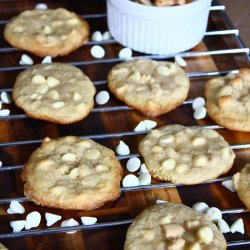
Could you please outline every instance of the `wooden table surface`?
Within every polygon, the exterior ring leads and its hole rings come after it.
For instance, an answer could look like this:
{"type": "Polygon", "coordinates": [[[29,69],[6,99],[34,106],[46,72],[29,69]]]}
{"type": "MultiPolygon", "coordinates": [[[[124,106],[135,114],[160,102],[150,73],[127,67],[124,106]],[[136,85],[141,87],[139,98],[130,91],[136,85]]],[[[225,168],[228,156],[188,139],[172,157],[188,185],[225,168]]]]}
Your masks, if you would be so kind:
{"type": "MultiPolygon", "coordinates": [[[[196,202],[203,201],[210,206],[215,206],[225,211],[223,217],[230,225],[238,218],[243,218],[246,231],[244,235],[238,233],[225,235],[228,242],[234,242],[242,240],[249,240],[250,232],[250,225],[249,214],[235,192],[234,194],[222,186],[220,178],[211,183],[188,186],[154,188],[157,181],[153,180],[152,185],[141,191],[136,187],[132,191],[124,190],[119,198],[94,211],[67,211],[38,206],[31,202],[22,202],[26,210],[24,215],[8,215],[6,211],[10,204],[5,198],[14,199],[18,197],[23,197],[23,184],[20,178],[21,169],[4,171],[4,167],[24,164],[34,150],[38,147],[39,143],[28,143],[32,140],[40,140],[47,136],[54,137],[69,135],[85,136],[115,134],[105,139],[95,139],[98,142],[114,150],[120,139],[124,140],[130,147],[132,153],[138,153],[138,143],[143,138],[143,134],[125,136],[123,132],[133,131],[134,127],[142,120],[149,118],[134,110],[121,110],[113,112],[92,112],[86,119],[71,125],[63,126],[27,118],[13,119],[10,115],[9,119],[0,118],[0,160],[4,163],[0,175],[0,241],[10,249],[108,249],[123,249],[124,242],[128,225],[120,225],[107,227],[100,223],[115,222],[132,219],[148,206],[155,203],[155,199],[159,199],[182,203],[191,206],[196,202]],[[64,232],[54,233],[41,231],[46,228],[45,211],[61,215],[63,219],[73,218],[80,222],[80,216],[97,216],[99,224],[105,227],[86,230],[79,230],[71,235],[64,232]],[[30,211],[39,211],[42,215],[42,221],[39,227],[40,231],[32,231],[30,236],[15,237],[9,225],[10,221],[24,219],[30,211]]],[[[191,88],[188,99],[204,95],[204,85],[211,76],[205,76],[204,72],[211,72],[236,70],[242,67],[249,67],[249,62],[245,53],[236,53],[240,46],[237,42],[235,35],[218,35],[216,36],[207,36],[192,51],[222,51],[226,49],[237,49],[232,53],[223,52],[219,55],[193,56],[186,58],[187,64],[186,71],[190,73],[197,72],[203,72],[203,76],[191,77],[191,88]]],[[[106,80],[109,70],[118,62],[105,62],[109,58],[116,58],[122,46],[116,43],[109,43],[102,46],[106,52],[104,62],[100,63],[99,59],[94,59],[90,54],[91,45],[85,45],[67,56],[57,58],[53,61],[69,62],[81,62],[79,66],[93,81],[106,80]]],[[[3,38],[3,24],[0,24],[0,88],[11,88],[18,73],[23,69],[19,67],[20,57],[24,52],[19,50],[1,50],[1,48],[11,48],[3,38]]],[[[158,127],[168,124],[197,125],[214,125],[213,121],[208,118],[198,121],[194,119],[191,105],[183,105],[175,110],[154,119],[158,123],[158,127]]],[[[45,1],[50,8],[65,7],[79,14],[105,13],[105,0],[59,1],[53,1],[45,1]]],[[[32,9],[37,1],[22,0],[13,1],[0,1],[1,20],[8,19],[26,9],[32,9]]],[[[231,144],[250,143],[250,133],[235,132],[224,129],[217,130],[231,144]]],[[[224,20],[223,11],[211,11],[208,28],[209,31],[231,29],[224,20]]],[[[246,163],[250,162],[250,149],[235,150],[236,158],[232,169],[226,176],[231,176],[242,168],[246,163]]],[[[98,30],[103,32],[107,30],[106,16],[88,19],[92,32],[98,30]]],[[[104,107],[125,105],[111,95],[111,100],[104,107]]],[[[11,109],[11,115],[24,113],[12,104],[4,106],[11,109]]],[[[229,247],[235,249],[249,249],[250,245],[229,247]]],[[[96,85],[98,91],[107,88],[106,84],[96,85]]],[[[40,58],[25,52],[30,55],[36,63],[41,62],[40,58]]],[[[125,171],[126,160],[121,161],[124,168],[124,175],[128,173],[125,171]]],[[[60,227],[60,221],[51,227],[53,228],[60,227]]],[[[144,55],[135,52],[134,56],[144,55]]]]}

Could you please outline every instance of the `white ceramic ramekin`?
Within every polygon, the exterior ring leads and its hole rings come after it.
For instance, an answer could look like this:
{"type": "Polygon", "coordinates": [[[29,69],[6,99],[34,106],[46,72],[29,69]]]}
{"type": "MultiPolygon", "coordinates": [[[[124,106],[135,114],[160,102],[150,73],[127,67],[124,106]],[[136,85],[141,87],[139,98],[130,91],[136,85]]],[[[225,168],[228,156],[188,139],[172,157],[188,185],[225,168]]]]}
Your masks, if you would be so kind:
{"type": "Polygon", "coordinates": [[[197,0],[187,4],[179,6],[163,7],[149,6],[141,4],[128,0],[107,0],[108,26],[113,37],[120,43],[136,51],[147,53],[169,55],[187,50],[198,44],[202,39],[206,30],[209,12],[209,8],[211,4],[211,0],[197,0]]]}

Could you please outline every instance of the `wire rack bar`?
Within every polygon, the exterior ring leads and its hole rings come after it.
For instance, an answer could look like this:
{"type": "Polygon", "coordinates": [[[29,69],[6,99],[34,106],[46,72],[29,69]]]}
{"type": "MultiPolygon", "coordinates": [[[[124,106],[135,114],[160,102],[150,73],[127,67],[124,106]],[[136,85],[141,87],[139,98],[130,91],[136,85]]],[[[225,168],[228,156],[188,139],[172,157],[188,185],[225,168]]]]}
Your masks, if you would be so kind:
{"type": "MultiPolygon", "coordinates": [[[[205,56],[217,55],[226,54],[231,54],[244,53],[248,54],[249,52],[249,48],[234,48],[230,49],[215,50],[207,51],[196,51],[184,52],[177,54],[182,57],[187,58],[205,56]]],[[[87,61],[80,61],[70,62],[68,63],[77,66],[92,65],[104,63],[112,63],[121,62],[125,60],[118,58],[105,58],[103,59],[99,59],[87,61]]],[[[132,58],[135,59],[146,59],[144,58],[160,60],[161,59],[167,59],[171,58],[176,55],[174,54],[170,55],[146,55],[136,56],[132,58]]],[[[24,65],[19,65],[17,66],[0,67],[0,72],[3,71],[11,71],[22,70],[28,68],[28,66],[24,65]]]]}

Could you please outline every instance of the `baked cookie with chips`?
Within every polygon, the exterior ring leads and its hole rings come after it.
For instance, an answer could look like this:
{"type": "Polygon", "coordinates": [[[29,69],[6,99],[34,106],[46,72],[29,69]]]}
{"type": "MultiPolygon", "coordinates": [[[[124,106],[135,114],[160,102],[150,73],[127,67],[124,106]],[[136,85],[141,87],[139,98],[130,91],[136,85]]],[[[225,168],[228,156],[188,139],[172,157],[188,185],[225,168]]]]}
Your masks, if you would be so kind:
{"type": "Polygon", "coordinates": [[[122,168],[113,151],[89,139],[84,139],[72,136],[68,136],[55,139],[45,138],[41,146],[33,152],[30,158],[24,167],[22,177],[24,183],[24,194],[38,205],[64,209],[81,210],[92,210],[102,206],[105,202],[113,200],[119,197],[120,193],[120,183],[122,175],[122,168]]]}
{"type": "Polygon", "coordinates": [[[62,124],[69,124],[81,120],[89,114],[94,105],[94,101],[95,87],[89,78],[79,69],[71,65],[62,63],[48,63],[44,64],[38,64],[25,70],[19,74],[14,85],[12,94],[15,104],[24,110],[27,115],[33,118],[39,119],[62,124]]]}
{"type": "Polygon", "coordinates": [[[148,116],[154,117],[168,112],[176,108],[181,105],[183,101],[187,98],[190,85],[189,78],[183,69],[182,69],[175,63],[159,61],[155,61],[150,59],[140,59],[136,60],[131,60],[118,64],[112,68],[108,76],[108,86],[112,93],[119,99],[123,101],[128,105],[140,111],[148,116]]]}
{"type": "Polygon", "coordinates": [[[29,51],[41,57],[47,56],[51,56],[53,57],[66,55],[81,46],[84,42],[88,41],[89,29],[87,22],[73,12],[71,12],[63,8],[59,8],[57,9],[35,10],[28,10],[21,13],[9,21],[5,27],[4,32],[4,37],[12,46],[29,51]]]}
{"type": "Polygon", "coordinates": [[[139,150],[151,175],[155,178],[161,180],[179,184],[195,184],[216,178],[221,175],[228,172],[231,168],[233,164],[235,156],[234,152],[230,149],[229,144],[225,141],[223,137],[213,130],[199,127],[187,127],[180,125],[169,125],[153,130],[139,143],[139,150]]]}
{"type": "Polygon", "coordinates": [[[188,249],[192,250],[199,249],[211,249],[226,250],[227,246],[225,238],[208,216],[192,209],[182,204],[168,203],[156,205],[146,208],[140,215],[136,217],[134,221],[130,226],[127,232],[124,250],[130,250],[134,249],[139,250],[163,250],[167,249],[171,250],[188,249]]]}

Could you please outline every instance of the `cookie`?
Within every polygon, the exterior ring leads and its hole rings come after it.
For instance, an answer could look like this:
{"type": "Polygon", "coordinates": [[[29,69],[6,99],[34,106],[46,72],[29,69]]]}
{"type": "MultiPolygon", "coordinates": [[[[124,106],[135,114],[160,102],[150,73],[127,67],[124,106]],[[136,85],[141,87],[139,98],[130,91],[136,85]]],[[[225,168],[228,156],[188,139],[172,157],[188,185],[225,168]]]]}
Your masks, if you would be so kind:
{"type": "Polygon", "coordinates": [[[89,114],[94,105],[94,101],[95,87],[88,77],[79,69],[69,64],[57,63],[53,63],[49,64],[39,64],[31,67],[20,73],[17,78],[12,93],[15,104],[19,107],[23,109],[28,116],[35,118],[63,124],[69,124],[81,120],[89,114]]]}
{"type": "Polygon", "coordinates": [[[146,209],[137,217],[129,228],[127,232],[124,250],[130,250],[134,249],[139,250],[163,250],[167,249],[170,250],[191,249],[189,250],[202,249],[225,250],[227,247],[226,241],[222,233],[218,230],[216,226],[207,215],[200,213],[182,204],[166,203],[165,204],[155,205],[146,209]]]}
{"type": "Polygon", "coordinates": [[[184,184],[195,184],[216,178],[221,175],[229,171],[233,164],[235,156],[234,152],[230,148],[228,143],[216,131],[197,127],[187,127],[179,125],[168,125],[151,131],[139,144],[139,150],[145,161],[147,167],[151,175],[155,178],[160,180],[169,181],[173,183],[184,184]]]}
{"type": "Polygon", "coordinates": [[[247,164],[242,170],[234,175],[233,178],[234,187],[241,201],[244,203],[248,210],[250,210],[250,164],[247,164]]]}
{"type": "Polygon", "coordinates": [[[84,210],[91,210],[102,206],[105,202],[113,200],[119,197],[120,193],[120,184],[122,173],[122,168],[113,151],[89,139],[84,139],[72,136],[68,136],[55,139],[46,138],[38,149],[33,152],[29,160],[23,169],[22,178],[24,182],[24,194],[32,201],[39,205],[63,209],[84,210]]]}
{"type": "Polygon", "coordinates": [[[66,55],[81,46],[84,42],[88,41],[89,27],[86,21],[74,13],[62,8],[57,9],[37,10],[28,10],[11,19],[5,27],[4,32],[4,37],[12,46],[29,51],[41,57],[48,56],[54,57],[59,56],[66,55]]]}
{"type": "Polygon", "coordinates": [[[222,126],[231,130],[242,131],[250,132],[250,69],[240,69],[239,74],[229,74],[223,77],[214,78],[206,83],[205,94],[207,100],[206,105],[209,116],[218,124],[222,126]]]}
{"type": "Polygon", "coordinates": [[[187,98],[190,85],[189,79],[184,70],[183,70],[175,63],[159,61],[155,61],[150,59],[141,59],[137,60],[132,60],[121,63],[113,67],[108,76],[108,86],[117,98],[123,101],[128,105],[140,111],[146,115],[154,117],[166,113],[171,110],[172,110],[181,105],[183,101],[187,98]]]}

